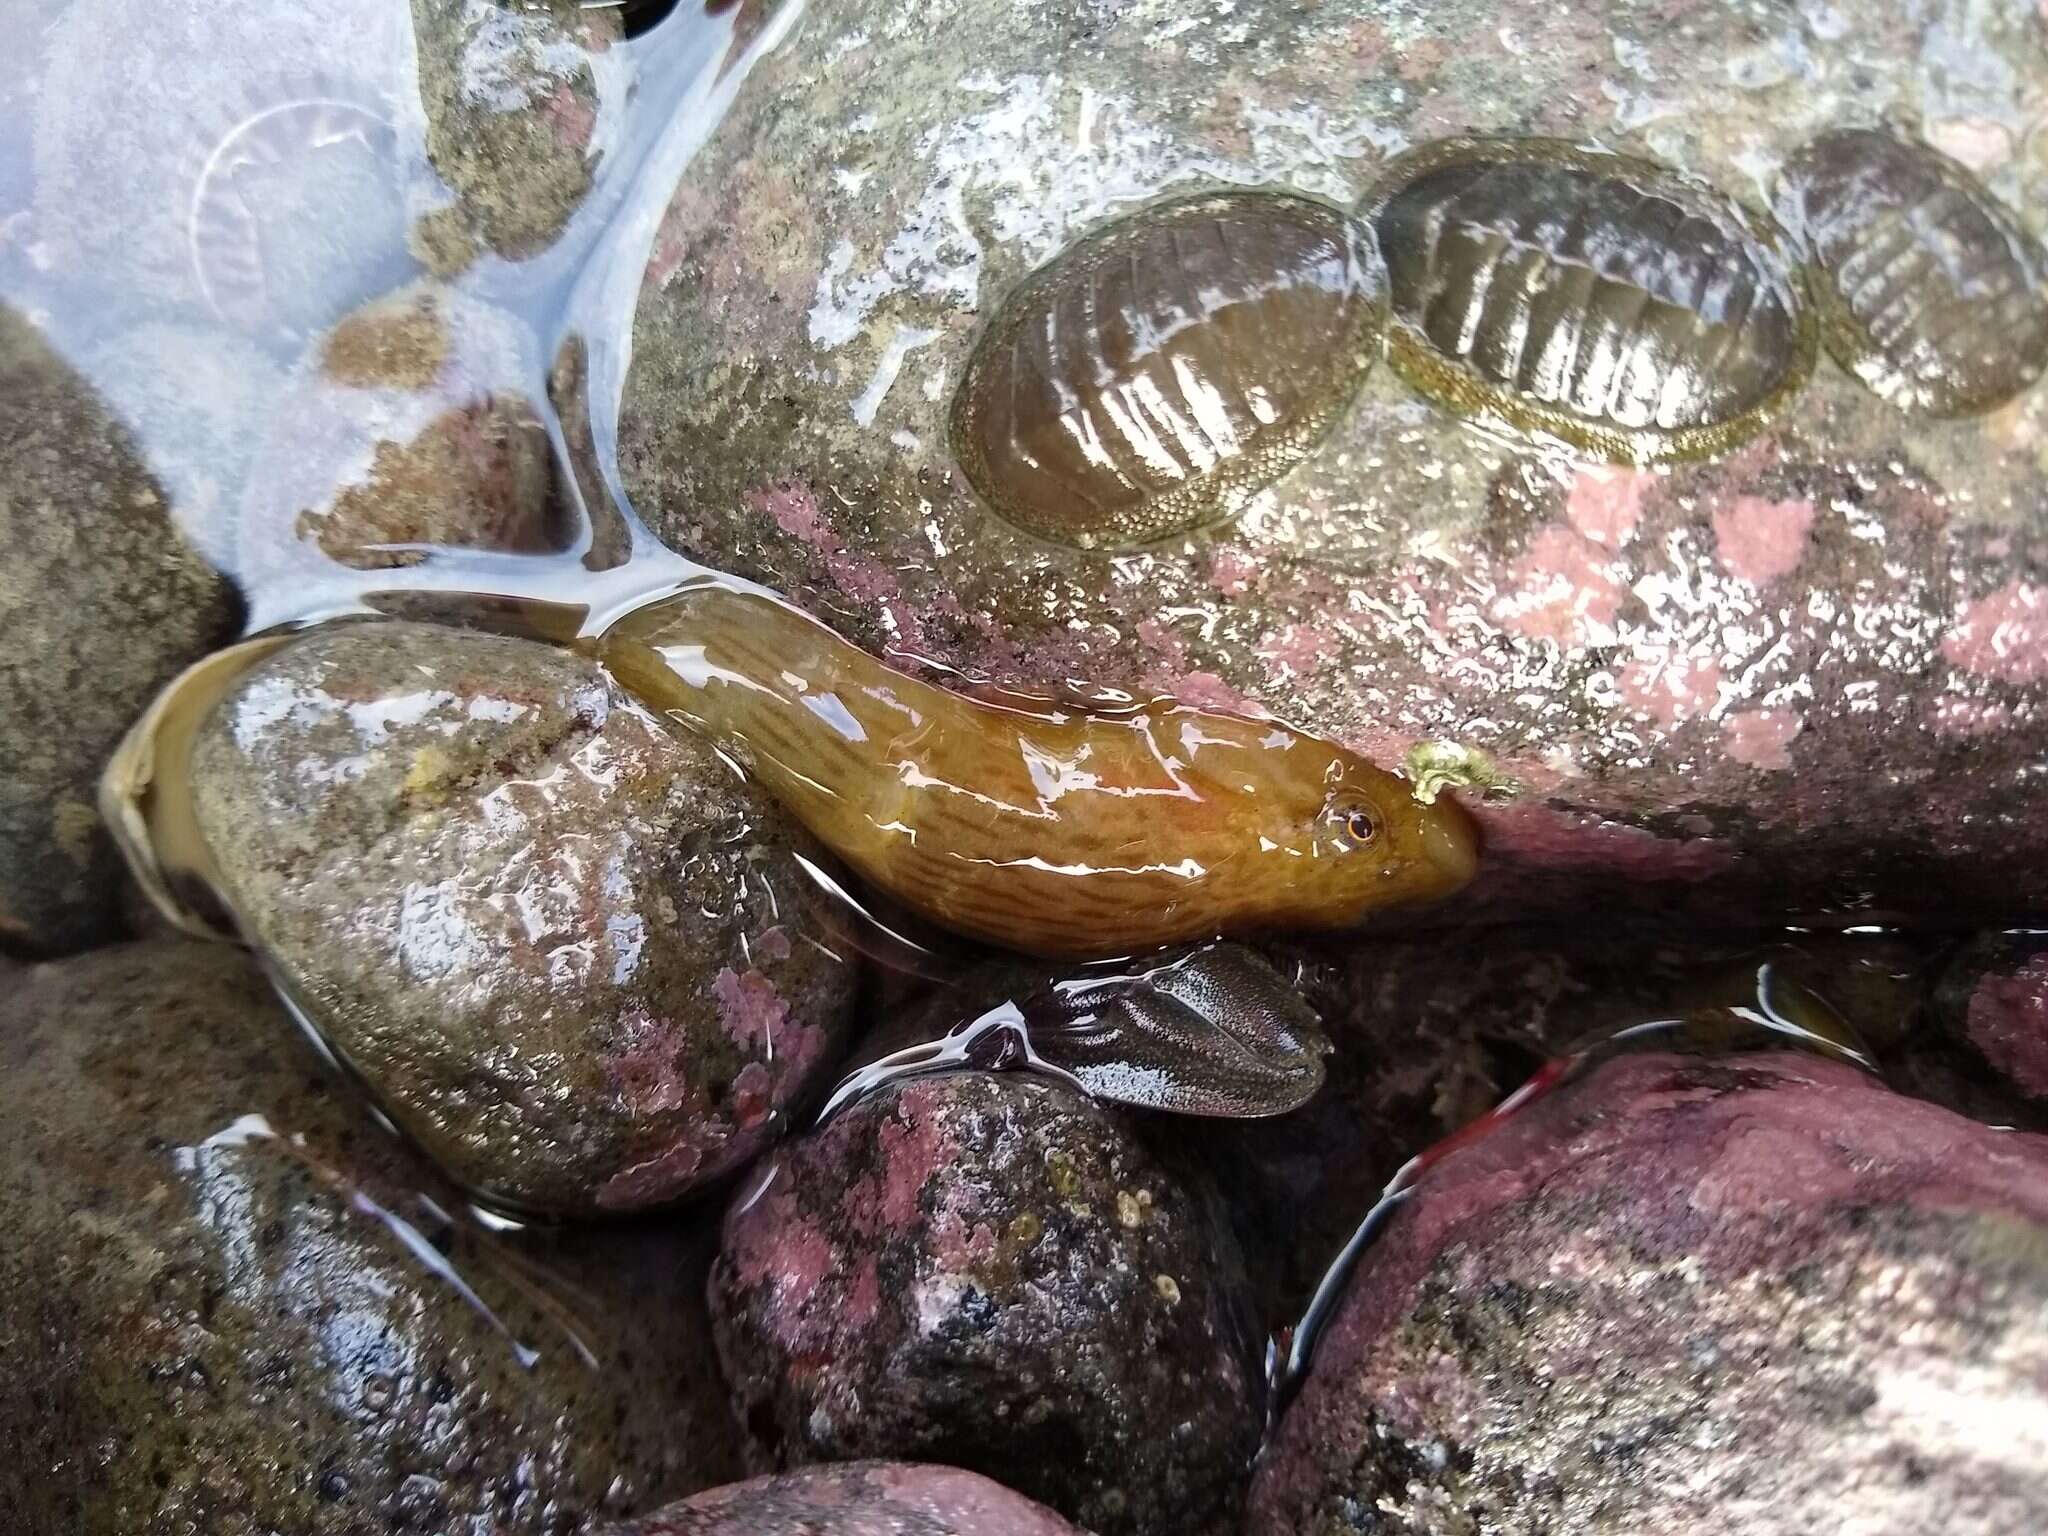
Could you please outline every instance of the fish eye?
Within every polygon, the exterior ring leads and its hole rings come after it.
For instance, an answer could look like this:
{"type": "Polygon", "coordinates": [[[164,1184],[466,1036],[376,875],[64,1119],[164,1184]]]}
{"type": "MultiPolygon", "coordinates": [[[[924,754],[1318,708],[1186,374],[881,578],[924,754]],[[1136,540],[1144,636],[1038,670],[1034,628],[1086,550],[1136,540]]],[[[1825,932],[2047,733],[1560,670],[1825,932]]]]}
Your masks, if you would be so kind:
{"type": "Polygon", "coordinates": [[[1363,808],[1355,808],[1344,814],[1343,823],[1346,832],[1352,841],[1360,845],[1370,844],[1377,837],[1379,829],[1378,819],[1371,811],[1363,808]]]}

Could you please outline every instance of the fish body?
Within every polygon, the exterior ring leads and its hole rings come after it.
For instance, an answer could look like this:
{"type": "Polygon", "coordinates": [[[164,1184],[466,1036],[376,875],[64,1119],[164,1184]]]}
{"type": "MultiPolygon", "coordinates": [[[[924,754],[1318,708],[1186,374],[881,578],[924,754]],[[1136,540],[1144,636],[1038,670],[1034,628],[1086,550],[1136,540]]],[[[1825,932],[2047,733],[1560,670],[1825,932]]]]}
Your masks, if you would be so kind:
{"type": "Polygon", "coordinates": [[[1062,959],[1124,955],[1186,940],[1259,931],[1346,928],[1377,909],[1441,898],[1469,880],[1477,858],[1476,829],[1450,799],[1422,806],[1404,781],[1342,747],[1282,724],[1151,697],[1106,707],[1021,691],[975,698],[896,671],[772,595],[708,583],[685,589],[621,619],[597,644],[604,665],[652,709],[718,743],[861,876],[943,927],[1005,947],[1062,959]]]}

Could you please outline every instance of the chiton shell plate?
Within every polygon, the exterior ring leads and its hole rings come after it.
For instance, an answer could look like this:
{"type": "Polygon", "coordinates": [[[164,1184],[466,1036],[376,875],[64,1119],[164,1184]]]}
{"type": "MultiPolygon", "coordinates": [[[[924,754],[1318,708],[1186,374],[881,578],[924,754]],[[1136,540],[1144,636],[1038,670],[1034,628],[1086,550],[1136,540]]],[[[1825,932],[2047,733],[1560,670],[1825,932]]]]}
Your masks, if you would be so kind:
{"type": "Polygon", "coordinates": [[[1367,204],[1392,287],[1389,358],[1410,384],[1452,411],[1618,461],[1637,463],[1715,453],[1754,433],[1807,382],[1817,350],[1817,323],[1776,226],[1713,189],[1647,160],[1549,139],[1461,137],[1433,143],[1395,159],[1367,204]]]}
{"type": "Polygon", "coordinates": [[[950,437],[968,482],[1002,517],[1033,534],[1072,546],[1122,548],[1156,541],[1231,516],[1305,454],[1348,401],[1382,347],[1386,278],[1369,229],[1339,209],[1297,195],[1241,190],[1176,198],[1121,218],[1069,247],[1012,292],[979,340],[953,402],[950,437]]]}
{"type": "Polygon", "coordinates": [[[1965,167],[1932,149],[1872,128],[1824,132],[1799,150],[1785,168],[1780,198],[1788,221],[1809,247],[1826,345],[1838,361],[1876,394],[1904,410],[1937,417],[1967,416],[1996,408],[2035,382],[2048,359],[2048,259],[2041,246],[1965,167]]]}

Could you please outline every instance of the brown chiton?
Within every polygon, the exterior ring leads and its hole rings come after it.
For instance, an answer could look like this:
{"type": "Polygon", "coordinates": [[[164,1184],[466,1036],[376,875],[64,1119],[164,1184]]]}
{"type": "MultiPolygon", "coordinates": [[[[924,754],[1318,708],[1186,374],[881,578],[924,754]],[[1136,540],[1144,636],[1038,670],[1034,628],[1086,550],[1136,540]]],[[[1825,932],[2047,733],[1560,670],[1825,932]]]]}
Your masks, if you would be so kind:
{"type": "Polygon", "coordinates": [[[1875,393],[1902,409],[1939,417],[1970,415],[1994,408],[2032,384],[2048,361],[2048,262],[2041,245],[1963,166],[1934,150],[1870,128],[1825,132],[1802,147],[1785,168],[1781,196],[1784,212],[1810,249],[1824,338],[1836,359],[1875,393]]]}
{"type": "Polygon", "coordinates": [[[1298,460],[1323,433],[1367,373],[1380,346],[1385,314],[1384,272],[1368,229],[1341,211],[1304,197],[1253,190],[1179,197],[1122,218],[1069,247],[1012,292],[979,340],[953,402],[950,438],[968,481],[1000,515],[1031,533],[1081,548],[1137,546],[1228,517],[1298,460]]]}
{"type": "Polygon", "coordinates": [[[1464,137],[1432,143],[1395,160],[1368,203],[1391,285],[1390,359],[1409,383],[1452,411],[1619,461],[1640,462],[1713,453],[1755,432],[1810,376],[1818,329],[1772,223],[1709,188],[1653,162],[1554,140],[1464,137]]]}

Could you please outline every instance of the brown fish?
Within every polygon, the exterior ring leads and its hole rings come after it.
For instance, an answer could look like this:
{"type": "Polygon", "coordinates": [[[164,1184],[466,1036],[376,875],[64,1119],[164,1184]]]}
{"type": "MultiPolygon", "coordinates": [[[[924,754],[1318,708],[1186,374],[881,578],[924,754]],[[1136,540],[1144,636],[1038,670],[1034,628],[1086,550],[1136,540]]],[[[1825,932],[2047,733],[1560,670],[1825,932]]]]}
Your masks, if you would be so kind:
{"type": "Polygon", "coordinates": [[[1185,940],[1266,930],[1346,928],[1379,909],[1442,898],[1473,876],[1478,833],[1466,813],[1447,798],[1420,805],[1407,782],[1338,745],[1282,724],[1151,698],[1103,708],[1025,692],[974,699],[894,670],[768,594],[708,584],[685,589],[625,617],[598,642],[602,662],[651,708],[719,743],[860,875],[941,926],[1009,948],[1065,959],[1117,956],[1185,940]]]}

